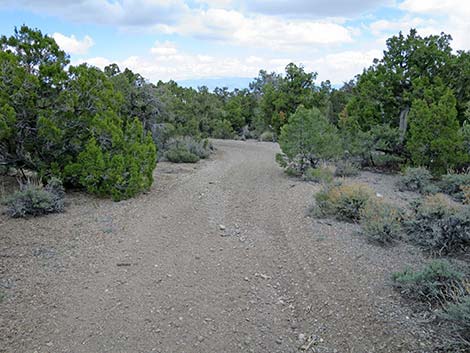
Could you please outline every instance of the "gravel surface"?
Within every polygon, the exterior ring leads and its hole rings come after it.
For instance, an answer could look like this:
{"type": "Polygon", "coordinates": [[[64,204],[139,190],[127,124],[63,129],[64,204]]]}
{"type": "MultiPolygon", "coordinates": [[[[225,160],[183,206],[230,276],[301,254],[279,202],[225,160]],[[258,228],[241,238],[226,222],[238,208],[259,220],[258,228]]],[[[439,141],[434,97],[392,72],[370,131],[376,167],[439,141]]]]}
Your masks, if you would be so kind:
{"type": "MultiPolygon", "coordinates": [[[[160,163],[156,171],[156,182],[151,191],[134,199],[116,203],[77,193],[67,195],[67,213],[26,220],[9,219],[0,215],[0,352],[42,353],[163,352],[379,352],[433,352],[427,337],[433,334],[420,324],[389,286],[390,273],[407,265],[415,266],[423,261],[419,251],[404,245],[386,249],[369,244],[355,233],[357,226],[328,220],[318,220],[308,217],[307,211],[319,186],[288,178],[273,160],[279,146],[271,143],[216,141],[217,155],[194,166],[160,163]]],[[[399,203],[411,196],[397,193],[393,188],[393,177],[364,173],[355,180],[368,183],[377,191],[399,203]]]]}

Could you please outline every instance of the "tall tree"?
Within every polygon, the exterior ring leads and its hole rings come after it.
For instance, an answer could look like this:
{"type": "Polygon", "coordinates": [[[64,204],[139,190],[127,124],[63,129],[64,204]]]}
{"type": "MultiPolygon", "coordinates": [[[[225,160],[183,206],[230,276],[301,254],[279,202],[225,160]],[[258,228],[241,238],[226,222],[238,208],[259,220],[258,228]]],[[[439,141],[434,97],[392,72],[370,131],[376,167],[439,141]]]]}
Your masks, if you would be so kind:
{"type": "Polygon", "coordinates": [[[425,166],[429,168],[438,175],[444,173],[450,168],[454,168],[460,164],[466,159],[464,153],[463,136],[459,130],[460,128],[457,118],[456,100],[451,89],[445,86],[441,81],[437,80],[434,85],[429,85],[426,79],[421,84],[423,88],[422,98],[414,99],[410,113],[410,126],[409,137],[407,143],[407,148],[411,155],[412,161],[417,165],[425,166]]]}

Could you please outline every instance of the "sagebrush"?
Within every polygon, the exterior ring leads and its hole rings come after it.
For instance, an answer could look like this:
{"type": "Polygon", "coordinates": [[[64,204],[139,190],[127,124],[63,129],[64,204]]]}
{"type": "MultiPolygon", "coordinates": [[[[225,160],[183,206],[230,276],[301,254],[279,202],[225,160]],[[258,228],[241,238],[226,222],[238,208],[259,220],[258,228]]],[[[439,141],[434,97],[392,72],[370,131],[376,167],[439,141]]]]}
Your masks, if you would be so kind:
{"type": "Polygon", "coordinates": [[[408,269],[393,274],[392,278],[395,288],[406,298],[435,306],[436,305],[443,306],[450,302],[454,302],[463,296],[467,294],[467,280],[464,273],[455,266],[446,260],[434,260],[428,264],[421,270],[415,271],[408,269]]]}
{"type": "Polygon", "coordinates": [[[470,187],[470,173],[466,173],[458,174],[453,173],[451,174],[447,174],[442,176],[441,180],[439,183],[440,190],[445,193],[451,196],[458,201],[464,201],[466,198],[465,194],[466,188],[470,187]]]}
{"type": "Polygon", "coordinates": [[[303,174],[303,179],[307,181],[310,181],[320,183],[331,183],[333,180],[334,173],[333,172],[328,166],[321,166],[314,168],[310,168],[312,167],[307,168],[303,174]]]}
{"type": "Polygon", "coordinates": [[[381,200],[376,200],[372,201],[369,201],[363,208],[361,212],[361,225],[362,233],[366,236],[369,241],[382,245],[390,245],[396,242],[401,237],[401,222],[403,215],[403,211],[394,206],[384,202],[381,200]]]}
{"type": "Polygon", "coordinates": [[[411,168],[413,167],[407,167],[397,183],[399,190],[404,191],[412,191],[422,193],[426,193],[432,190],[432,175],[430,171],[425,168],[421,167],[411,168]]]}
{"type": "Polygon", "coordinates": [[[450,338],[447,340],[449,348],[457,350],[458,348],[463,352],[470,350],[470,285],[468,285],[467,294],[454,303],[450,303],[443,308],[438,314],[441,319],[446,321],[450,326],[450,338]]]}
{"type": "Polygon", "coordinates": [[[360,172],[359,167],[357,164],[347,160],[341,160],[336,163],[335,173],[334,171],[334,176],[341,177],[351,177],[359,175],[360,172]]]}
{"type": "Polygon", "coordinates": [[[414,244],[419,246],[428,252],[440,255],[460,253],[465,253],[470,245],[470,206],[459,207],[452,204],[443,194],[437,194],[418,201],[414,204],[412,215],[404,221],[404,228],[407,234],[407,239],[414,244]]]}
{"type": "Polygon", "coordinates": [[[49,184],[44,187],[42,185],[29,183],[27,184],[21,185],[20,190],[15,192],[15,193],[4,200],[4,204],[6,205],[6,213],[13,218],[17,218],[31,216],[39,216],[51,213],[64,212],[64,200],[65,194],[64,189],[59,179],[54,178],[49,181],[49,184]]]}
{"type": "Polygon", "coordinates": [[[322,216],[331,216],[343,221],[356,222],[361,219],[363,209],[369,201],[374,195],[373,191],[365,185],[361,184],[339,184],[334,185],[324,185],[322,190],[315,195],[316,206],[314,210],[315,213],[322,216]]]}

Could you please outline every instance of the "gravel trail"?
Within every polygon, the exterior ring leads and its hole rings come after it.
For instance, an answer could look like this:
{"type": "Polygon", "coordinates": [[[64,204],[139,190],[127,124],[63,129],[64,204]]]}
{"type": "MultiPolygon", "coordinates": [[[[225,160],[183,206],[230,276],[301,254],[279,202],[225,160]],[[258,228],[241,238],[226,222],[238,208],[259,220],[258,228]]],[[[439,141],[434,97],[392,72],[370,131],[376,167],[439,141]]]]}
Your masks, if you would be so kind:
{"type": "Polygon", "coordinates": [[[162,164],[157,167],[156,184],[150,192],[135,199],[117,203],[78,194],[71,196],[67,213],[38,219],[10,220],[1,215],[2,243],[0,249],[0,259],[4,298],[0,303],[0,352],[58,352],[62,353],[151,352],[346,352],[427,352],[426,341],[419,338],[416,326],[387,283],[390,272],[416,262],[419,256],[407,248],[382,249],[368,244],[353,234],[356,226],[309,218],[306,213],[318,186],[288,178],[273,160],[279,146],[271,143],[216,141],[217,153],[211,160],[202,162],[196,167],[162,164]]]}

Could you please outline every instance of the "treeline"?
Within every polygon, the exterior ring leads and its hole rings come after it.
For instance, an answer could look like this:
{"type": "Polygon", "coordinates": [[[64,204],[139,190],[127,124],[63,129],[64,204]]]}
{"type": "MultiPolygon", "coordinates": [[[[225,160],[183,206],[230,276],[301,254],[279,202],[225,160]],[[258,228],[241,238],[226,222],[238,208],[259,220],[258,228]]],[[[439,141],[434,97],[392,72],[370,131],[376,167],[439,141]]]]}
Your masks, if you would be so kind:
{"type": "Polygon", "coordinates": [[[117,200],[129,197],[150,187],[157,157],[178,161],[194,161],[207,156],[209,144],[205,138],[254,138],[273,141],[279,139],[290,164],[302,170],[324,158],[350,159],[362,164],[378,167],[396,167],[404,164],[426,166],[436,173],[442,173],[451,168],[463,168],[469,164],[470,140],[470,54],[466,52],[453,52],[450,46],[451,37],[444,34],[422,38],[413,30],[406,36],[400,34],[389,39],[383,59],[374,61],[371,67],[339,89],[333,88],[329,82],[316,83],[317,73],[306,72],[302,65],[288,64],[283,74],[261,71],[247,89],[216,88],[212,93],[205,87],[185,88],[172,81],[153,84],[138,74],[113,64],[103,70],[84,64],[72,67],[68,55],[59,48],[53,38],[22,25],[11,37],[1,36],[0,44],[0,165],[37,172],[44,181],[54,177],[62,180],[66,187],[82,188],[99,195],[110,195],[117,200]]]}
{"type": "MultiPolygon", "coordinates": [[[[280,144],[287,158],[284,165],[301,173],[308,167],[314,167],[321,159],[346,159],[361,165],[384,168],[398,168],[404,165],[427,167],[437,176],[451,169],[464,170],[470,163],[470,53],[461,51],[454,53],[450,45],[451,37],[444,34],[422,38],[412,29],[407,36],[400,34],[387,40],[387,47],[381,60],[376,59],[371,67],[338,90],[329,88],[323,83],[316,92],[326,92],[321,101],[312,106],[308,99],[293,115],[291,110],[287,116],[288,124],[281,128],[280,144]]],[[[283,111],[275,114],[281,115],[283,111]]]]}

